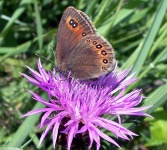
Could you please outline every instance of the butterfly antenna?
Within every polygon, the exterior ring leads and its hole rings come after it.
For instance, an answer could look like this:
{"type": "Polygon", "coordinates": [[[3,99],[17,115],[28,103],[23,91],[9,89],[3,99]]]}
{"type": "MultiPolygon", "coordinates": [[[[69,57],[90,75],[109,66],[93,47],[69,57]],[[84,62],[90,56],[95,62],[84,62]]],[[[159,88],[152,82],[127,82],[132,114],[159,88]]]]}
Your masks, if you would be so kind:
{"type": "Polygon", "coordinates": [[[53,55],[54,53],[54,58],[56,55],[52,46],[53,45],[50,45],[53,55]]]}
{"type": "Polygon", "coordinates": [[[46,60],[51,62],[51,63],[55,65],[54,62],[49,59],[45,57],[40,55],[41,54],[34,54],[37,56],[41,58],[41,57],[46,59],[46,60]]]}

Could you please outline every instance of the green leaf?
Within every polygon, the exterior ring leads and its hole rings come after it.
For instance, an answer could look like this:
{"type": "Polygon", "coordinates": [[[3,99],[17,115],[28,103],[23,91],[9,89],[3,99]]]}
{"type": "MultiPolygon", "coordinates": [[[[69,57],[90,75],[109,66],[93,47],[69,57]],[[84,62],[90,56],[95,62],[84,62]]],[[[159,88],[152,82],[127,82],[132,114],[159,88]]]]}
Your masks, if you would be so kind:
{"type": "Polygon", "coordinates": [[[155,119],[154,120],[146,119],[151,121],[149,121],[150,125],[151,137],[150,141],[149,141],[144,145],[149,146],[156,146],[164,144],[167,144],[167,126],[166,128],[167,122],[167,114],[162,108],[163,107],[158,108],[152,115],[155,119]]]}

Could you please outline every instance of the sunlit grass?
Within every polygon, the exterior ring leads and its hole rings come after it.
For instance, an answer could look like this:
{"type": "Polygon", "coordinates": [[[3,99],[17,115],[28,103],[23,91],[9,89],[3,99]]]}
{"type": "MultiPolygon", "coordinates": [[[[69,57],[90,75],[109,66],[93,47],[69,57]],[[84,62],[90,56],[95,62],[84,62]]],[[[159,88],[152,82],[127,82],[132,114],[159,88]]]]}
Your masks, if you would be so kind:
{"type": "MultiPolygon", "coordinates": [[[[22,114],[33,108],[42,107],[40,104],[33,102],[31,96],[25,89],[30,89],[39,91],[29,84],[20,76],[19,72],[27,73],[26,64],[35,69],[37,58],[36,53],[47,58],[42,60],[42,62],[46,69],[52,69],[56,64],[55,57],[51,49],[55,50],[56,36],[58,24],[62,14],[66,7],[73,6],[87,13],[95,25],[99,33],[103,35],[112,45],[115,50],[117,60],[120,69],[128,68],[133,65],[132,72],[136,72],[136,77],[139,77],[139,81],[129,88],[127,92],[133,88],[142,88],[143,92],[146,97],[142,105],[146,106],[150,105],[154,106],[147,110],[147,113],[152,114],[158,107],[162,109],[163,113],[167,111],[165,103],[167,99],[167,36],[167,16],[166,12],[167,8],[167,0],[156,1],[138,0],[124,1],[110,0],[94,0],[90,1],[82,0],[67,1],[69,0],[58,1],[60,0],[50,1],[23,0],[21,1],[4,1],[0,2],[0,10],[2,10],[0,15],[0,99],[0,150],[2,146],[28,149],[36,149],[39,140],[38,131],[35,127],[40,116],[29,117],[25,119],[21,118],[22,114]],[[54,64],[47,60],[48,59],[55,62],[54,64]]],[[[144,121],[144,118],[127,118],[124,123],[126,127],[132,128],[141,135],[128,143],[123,141],[117,142],[125,149],[147,145],[151,149],[165,148],[167,145],[167,139],[160,135],[161,139],[156,139],[152,142],[152,137],[155,138],[155,134],[160,134],[166,131],[165,127],[160,126],[161,132],[154,130],[148,124],[154,120],[144,121]],[[128,119],[132,121],[129,124],[128,119]]],[[[51,137],[48,138],[40,149],[52,149],[51,141],[51,137]]],[[[112,145],[104,142],[103,149],[111,149],[112,145]]],[[[154,121],[156,125],[161,116],[156,114],[154,121]]],[[[165,120],[167,124],[167,117],[165,120]]]]}

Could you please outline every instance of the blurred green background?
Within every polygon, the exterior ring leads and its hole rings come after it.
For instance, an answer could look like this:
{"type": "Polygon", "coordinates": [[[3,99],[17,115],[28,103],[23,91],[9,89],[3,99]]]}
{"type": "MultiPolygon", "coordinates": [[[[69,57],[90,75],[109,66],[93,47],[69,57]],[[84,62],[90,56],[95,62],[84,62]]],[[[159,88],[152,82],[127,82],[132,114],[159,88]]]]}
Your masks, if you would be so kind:
{"type": "MultiPolygon", "coordinates": [[[[38,123],[39,115],[21,119],[21,115],[32,109],[43,106],[35,103],[26,89],[35,90],[38,94],[38,89],[28,83],[24,78],[20,76],[19,72],[28,73],[25,64],[35,69],[37,68],[36,63],[38,58],[37,53],[47,58],[41,58],[43,66],[48,70],[53,68],[56,63],[54,54],[55,48],[57,28],[63,12],[68,6],[72,6],[85,12],[93,22],[99,33],[105,37],[112,45],[115,50],[117,60],[120,69],[126,69],[133,65],[132,72],[136,72],[135,76],[139,78],[138,82],[129,87],[127,92],[136,88],[142,88],[145,99],[142,104],[144,106],[153,105],[146,112],[152,115],[155,119],[135,117],[125,120],[124,125],[139,135],[139,136],[128,142],[120,139],[116,140],[121,146],[123,150],[167,150],[167,83],[167,15],[166,11],[167,7],[167,0],[90,0],[37,0],[1,0],[0,3],[0,150],[18,150],[22,149],[29,150],[35,150],[37,146],[42,131],[35,129],[38,123]],[[49,60],[53,61],[52,64],[49,60]]],[[[49,150],[53,149],[52,145],[51,134],[45,140],[40,148],[42,150],[49,150]]],[[[101,149],[117,149],[117,148],[102,140],[102,145],[101,149]]]]}

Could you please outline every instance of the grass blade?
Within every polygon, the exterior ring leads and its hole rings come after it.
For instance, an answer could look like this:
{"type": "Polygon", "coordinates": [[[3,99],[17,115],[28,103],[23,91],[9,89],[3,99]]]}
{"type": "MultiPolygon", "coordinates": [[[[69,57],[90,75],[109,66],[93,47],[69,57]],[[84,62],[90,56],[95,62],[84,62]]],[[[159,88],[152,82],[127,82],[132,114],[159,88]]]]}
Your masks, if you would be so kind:
{"type": "Polygon", "coordinates": [[[153,43],[156,36],[158,32],[164,16],[166,12],[167,6],[167,0],[163,0],[161,1],[156,14],[155,18],[151,27],[149,31],[142,47],[138,57],[137,58],[133,67],[131,71],[132,72],[136,72],[135,77],[137,77],[148,54],[153,43]]]}
{"type": "Polygon", "coordinates": [[[37,32],[38,40],[39,49],[42,50],[43,44],[43,37],[42,39],[43,32],[41,19],[40,14],[38,9],[38,5],[37,0],[36,0],[33,2],[34,4],[35,15],[36,21],[36,25],[37,23],[36,28],[37,32]]]}

